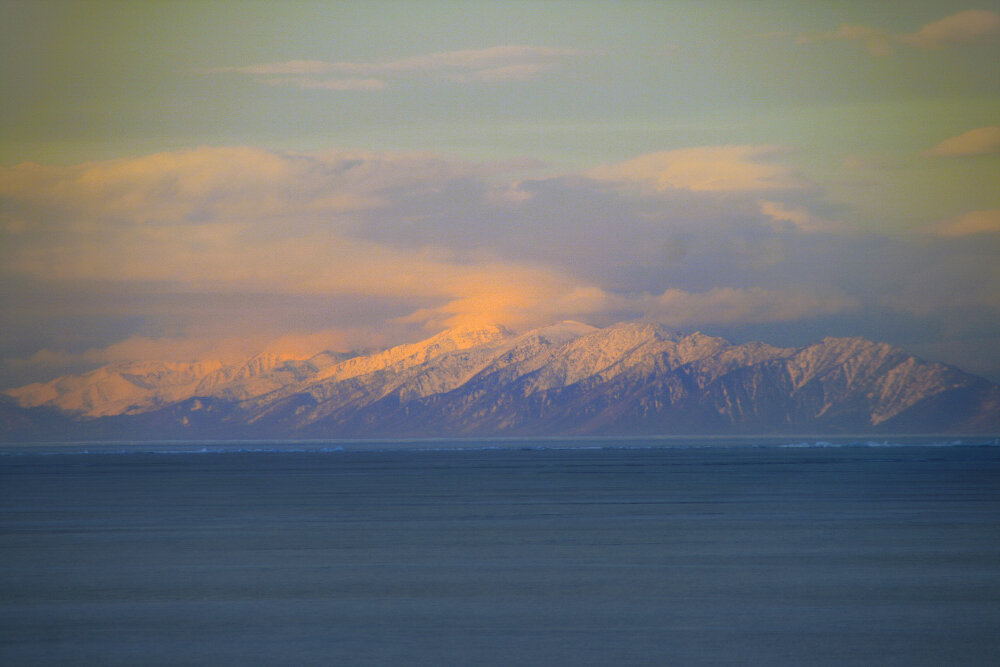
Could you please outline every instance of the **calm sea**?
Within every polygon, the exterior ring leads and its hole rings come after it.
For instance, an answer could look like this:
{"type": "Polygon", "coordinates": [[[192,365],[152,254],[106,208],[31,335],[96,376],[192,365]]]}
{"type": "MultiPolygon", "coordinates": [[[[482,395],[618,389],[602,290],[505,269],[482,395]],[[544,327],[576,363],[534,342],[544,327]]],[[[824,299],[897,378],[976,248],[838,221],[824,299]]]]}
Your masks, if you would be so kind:
{"type": "Polygon", "coordinates": [[[1000,449],[995,441],[942,442],[934,439],[881,442],[713,440],[584,440],[352,443],[227,443],[8,447],[0,451],[0,665],[995,665],[1000,663],[1000,449]]]}

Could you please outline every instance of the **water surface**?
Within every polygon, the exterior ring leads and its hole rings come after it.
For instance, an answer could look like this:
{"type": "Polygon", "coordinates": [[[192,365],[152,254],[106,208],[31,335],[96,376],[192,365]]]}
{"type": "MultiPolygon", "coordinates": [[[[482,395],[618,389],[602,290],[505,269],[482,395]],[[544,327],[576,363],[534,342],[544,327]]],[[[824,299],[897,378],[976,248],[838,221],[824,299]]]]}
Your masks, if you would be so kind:
{"type": "Polygon", "coordinates": [[[735,441],[550,441],[355,443],[223,443],[6,448],[0,458],[0,664],[287,664],[602,665],[723,664],[996,664],[1000,639],[1000,448],[931,440],[896,443],[735,441]]]}

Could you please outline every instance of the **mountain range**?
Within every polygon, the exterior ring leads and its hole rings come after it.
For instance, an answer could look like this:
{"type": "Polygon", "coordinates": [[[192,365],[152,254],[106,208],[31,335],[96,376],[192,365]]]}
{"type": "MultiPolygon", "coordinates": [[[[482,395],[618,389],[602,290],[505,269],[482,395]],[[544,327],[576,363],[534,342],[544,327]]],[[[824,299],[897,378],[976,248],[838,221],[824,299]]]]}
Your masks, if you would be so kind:
{"type": "Polygon", "coordinates": [[[1000,433],[1000,386],[950,366],[920,360],[896,347],[859,338],[828,338],[804,347],[782,348],[758,342],[735,344],[699,333],[682,335],[651,322],[626,322],[599,329],[579,322],[564,322],[518,334],[498,325],[449,329],[421,342],[369,353],[323,353],[304,359],[277,353],[260,354],[240,364],[143,362],[111,364],[86,373],[7,390],[0,399],[0,437],[7,441],[117,439],[328,438],[679,434],[1000,433]]]}

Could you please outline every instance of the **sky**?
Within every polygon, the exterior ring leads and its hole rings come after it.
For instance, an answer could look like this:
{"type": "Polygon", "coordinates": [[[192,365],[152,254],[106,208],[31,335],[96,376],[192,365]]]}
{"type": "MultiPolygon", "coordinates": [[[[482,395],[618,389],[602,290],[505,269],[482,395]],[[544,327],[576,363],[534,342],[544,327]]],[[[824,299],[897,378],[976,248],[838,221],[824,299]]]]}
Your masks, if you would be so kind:
{"type": "Polygon", "coordinates": [[[598,326],[639,317],[741,341],[801,346],[827,336],[863,336],[1000,381],[1000,1],[770,2],[573,1],[495,2],[121,2],[1,0],[0,22],[0,389],[125,361],[239,360],[266,349],[303,356],[323,350],[370,349],[424,338],[446,327],[498,322],[518,331],[570,318],[598,326]]]}

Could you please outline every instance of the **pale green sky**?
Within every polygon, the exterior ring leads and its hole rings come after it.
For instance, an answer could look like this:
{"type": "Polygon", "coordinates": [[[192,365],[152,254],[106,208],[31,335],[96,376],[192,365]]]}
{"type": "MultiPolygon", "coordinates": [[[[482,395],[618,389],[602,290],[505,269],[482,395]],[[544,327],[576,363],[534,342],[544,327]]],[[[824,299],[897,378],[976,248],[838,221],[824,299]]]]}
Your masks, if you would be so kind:
{"type": "MultiPolygon", "coordinates": [[[[954,2],[383,2],[58,2],[6,0],[2,25],[2,160],[69,163],[204,145],[249,145],[308,150],[343,147],[387,150],[429,150],[480,160],[530,156],[563,168],[585,167],[658,150],[718,144],[780,144],[800,149],[794,159],[875,225],[873,201],[843,183],[851,178],[839,168],[846,156],[864,152],[897,165],[893,190],[911,194],[887,203],[883,225],[907,226],[906,215],[937,214],[959,203],[970,188],[946,186],[943,182],[998,183],[1000,175],[995,162],[970,175],[945,164],[941,175],[928,175],[913,155],[947,137],[999,122],[1000,88],[995,45],[988,40],[930,51],[897,44],[891,56],[871,57],[862,43],[834,40],[798,44],[796,37],[830,33],[846,23],[903,35],[955,12],[954,2]],[[420,74],[387,77],[384,90],[312,90],[263,84],[250,74],[206,73],[208,69],[300,60],[375,63],[431,54],[506,45],[529,45],[582,51],[540,76],[522,81],[458,83],[420,74]],[[927,181],[940,182],[928,193],[927,181]]],[[[964,9],[997,10],[998,3],[970,2],[964,9]]]]}

